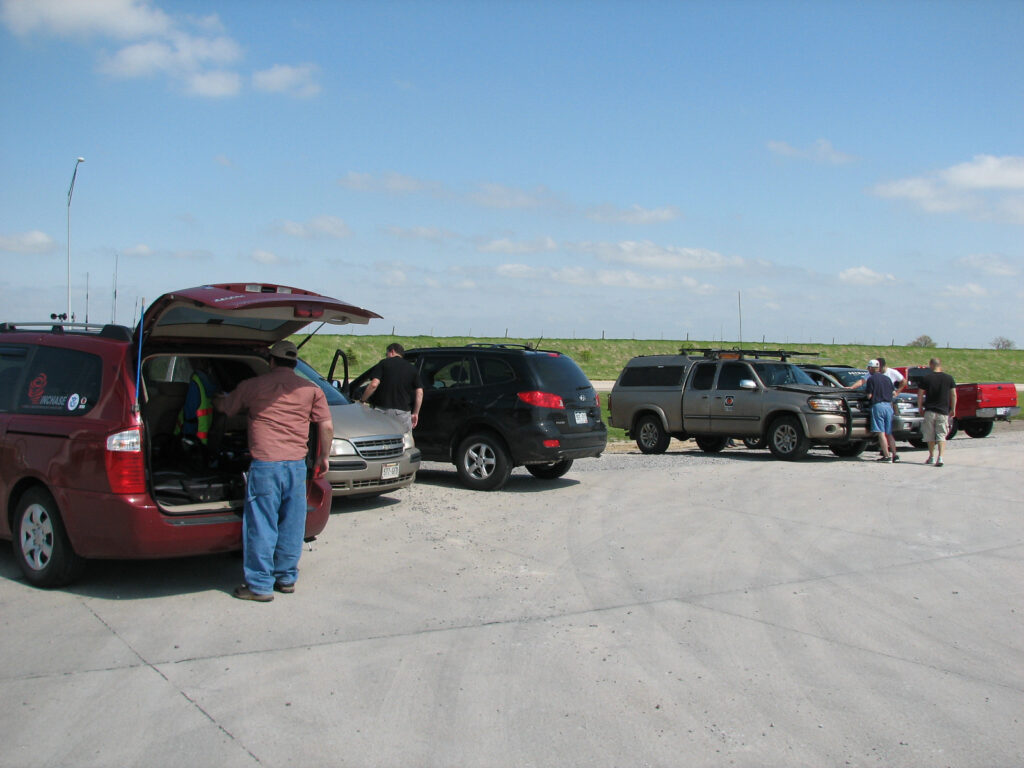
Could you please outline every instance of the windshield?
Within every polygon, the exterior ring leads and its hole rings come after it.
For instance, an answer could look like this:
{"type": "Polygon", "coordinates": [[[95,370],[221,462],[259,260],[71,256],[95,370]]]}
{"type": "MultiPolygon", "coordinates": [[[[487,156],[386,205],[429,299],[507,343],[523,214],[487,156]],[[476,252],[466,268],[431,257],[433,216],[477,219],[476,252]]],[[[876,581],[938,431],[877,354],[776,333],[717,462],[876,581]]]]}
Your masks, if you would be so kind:
{"type": "Polygon", "coordinates": [[[295,369],[296,374],[312,382],[321,388],[325,395],[328,405],[343,405],[350,404],[350,400],[305,362],[298,359],[295,369]]]}
{"type": "Polygon", "coordinates": [[[834,376],[845,386],[850,386],[867,377],[868,373],[866,370],[854,369],[830,369],[829,372],[834,376]]]}
{"type": "Polygon", "coordinates": [[[795,365],[787,363],[761,362],[754,362],[753,366],[758,375],[766,386],[795,385],[815,385],[815,383],[806,372],[795,365]]]}

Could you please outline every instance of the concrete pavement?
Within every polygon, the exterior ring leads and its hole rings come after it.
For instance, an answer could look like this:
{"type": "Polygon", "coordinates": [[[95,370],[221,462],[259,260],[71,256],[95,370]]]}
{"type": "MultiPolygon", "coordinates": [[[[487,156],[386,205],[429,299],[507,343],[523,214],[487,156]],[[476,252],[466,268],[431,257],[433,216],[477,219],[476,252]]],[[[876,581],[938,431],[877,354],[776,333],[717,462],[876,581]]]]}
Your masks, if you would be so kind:
{"type": "Polygon", "coordinates": [[[237,601],[228,594],[239,581],[240,560],[228,556],[145,563],[94,563],[83,582],[67,590],[41,591],[25,585],[6,547],[0,556],[0,766],[77,766],[1016,766],[1024,764],[1024,494],[1024,432],[997,428],[991,439],[954,439],[944,468],[923,466],[924,451],[905,451],[900,465],[841,459],[817,450],[803,463],[784,463],[740,448],[709,457],[686,442],[665,455],[614,454],[580,462],[560,481],[539,481],[518,469],[505,491],[485,495],[461,489],[450,466],[430,465],[412,489],[364,504],[338,502],[325,533],[303,557],[299,590],[265,605],[237,601]]]}

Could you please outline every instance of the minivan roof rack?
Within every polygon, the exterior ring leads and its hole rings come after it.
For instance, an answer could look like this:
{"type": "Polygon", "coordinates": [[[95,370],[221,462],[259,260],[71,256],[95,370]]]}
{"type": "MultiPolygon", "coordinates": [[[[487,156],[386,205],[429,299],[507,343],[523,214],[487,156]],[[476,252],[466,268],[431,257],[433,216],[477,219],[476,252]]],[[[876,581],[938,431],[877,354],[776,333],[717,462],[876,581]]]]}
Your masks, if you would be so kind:
{"type": "Polygon", "coordinates": [[[697,349],[681,348],[679,353],[685,355],[700,354],[707,359],[718,360],[722,359],[769,358],[777,358],[784,362],[790,357],[801,356],[820,356],[820,352],[811,352],[780,350],[761,350],[734,348],[730,349],[718,348],[701,348],[697,349]]]}
{"type": "Polygon", "coordinates": [[[49,321],[11,322],[0,322],[0,332],[8,332],[20,330],[32,330],[48,328],[52,334],[60,334],[65,332],[90,333],[97,334],[102,337],[127,341],[131,339],[131,330],[124,326],[113,324],[74,322],[53,320],[49,321]]]}

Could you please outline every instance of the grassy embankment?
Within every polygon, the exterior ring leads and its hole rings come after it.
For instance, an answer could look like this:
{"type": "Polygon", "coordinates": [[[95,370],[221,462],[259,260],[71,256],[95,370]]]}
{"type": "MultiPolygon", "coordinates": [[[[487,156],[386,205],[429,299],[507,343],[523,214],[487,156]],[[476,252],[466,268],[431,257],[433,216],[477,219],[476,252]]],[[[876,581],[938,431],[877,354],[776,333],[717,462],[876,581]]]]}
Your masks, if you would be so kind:
{"type": "MultiPolygon", "coordinates": [[[[326,374],[336,348],[344,349],[350,360],[350,378],[354,378],[381,358],[387,345],[396,340],[406,348],[462,345],[468,343],[528,344],[569,354],[592,381],[613,381],[627,361],[636,355],[675,354],[682,347],[733,347],[737,344],[727,342],[609,339],[556,339],[540,340],[503,338],[362,336],[342,334],[314,336],[302,349],[301,355],[320,372],[326,374]]],[[[828,364],[844,364],[863,367],[869,358],[883,356],[891,366],[926,365],[930,356],[937,355],[943,362],[944,369],[960,382],[997,381],[1024,383],[1024,350],[999,351],[982,349],[926,348],[901,346],[885,347],[858,345],[788,344],[783,347],[790,351],[819,352],[819,357],[801,359],[828,364]]],[[[745,343],[743,348],[778,349],[784,345],[769,342],[765,344],[745,343]]],[[[624,435],[621,430],[609,429],[610,439],[622,439],[624,435]]],[[[298,343],[305,336],[297,336],[292,339],[298,343]]],[[[602,397],[602,405],[606,409],[607,397],[602,397]]]]}

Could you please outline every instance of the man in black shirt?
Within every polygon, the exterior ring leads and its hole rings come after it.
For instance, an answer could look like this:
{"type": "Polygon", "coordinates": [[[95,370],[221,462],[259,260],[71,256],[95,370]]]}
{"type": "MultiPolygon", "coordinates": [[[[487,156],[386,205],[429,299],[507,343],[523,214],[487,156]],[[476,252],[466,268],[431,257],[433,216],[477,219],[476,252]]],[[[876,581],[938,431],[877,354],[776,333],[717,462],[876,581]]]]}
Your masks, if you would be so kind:
{"type": "Polygon", "coordinates": [[[386,355],[370,372],[370,380],[361,396],[361,401],[365,404],[372,400],[374,407],[400,420],[405,426],[407,431],[411,431],[417,424],[423,396],[422,385],[415,367],[403,359],[404,351],[402,345],[396,342],[387,346],[386,355]]]}
{"type": "Polygon", "coordinates": [[[939,467],[943,466],[943,456],[949,417],[955,414],[957,396],[953,377],[942,371],[941,363],[938,358],[932,358],[929,362],[930,373],[925,376],[918,386],[918,410],[923,413],[922,434],[928,445],[929,456],[925,463],[939,467]],[[936,446],[938,447],[936,460],[936,446]]]}

